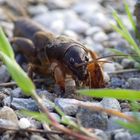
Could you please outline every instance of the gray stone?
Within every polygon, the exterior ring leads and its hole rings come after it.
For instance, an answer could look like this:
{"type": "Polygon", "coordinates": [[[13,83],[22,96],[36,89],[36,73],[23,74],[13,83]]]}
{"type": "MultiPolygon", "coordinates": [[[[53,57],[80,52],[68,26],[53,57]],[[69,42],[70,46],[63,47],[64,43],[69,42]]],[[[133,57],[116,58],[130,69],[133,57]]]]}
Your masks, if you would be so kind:
{"type": "Polygon", "coordinates": [[[70,99],[66,98],[68,99],[62,98],[59,98],[55,99],[55,104],[59,107],[60,107],[61,110],[67,115],[75,115],[77,113],[78,109],[78,105],[74,104],[78,101],[75,99],[70,99]]]}
{"type": "Polygon", "coordinates": [[[109,109],[114,109],[118,111],[122,110],[121,109],[120,104],[118,100],[114,98],[103,98],[101,102],[100,102],[104,108],[109,109]]]}
{"type": "Polygon", "coordinates": [[[46,6],[44,5],[40,5],[42,4],[34,6],[29,6],[28,8],[28,12],[33,16],[43,14],[47,12],[48,10],[46,6]]]}
{"type": "Polygon", "coordinates": [[[56,113],[50,112],[50,113],[55,120],[57,120],[57,122],[61,122],[61,120],[60,116],[56,113]]]}
{"type": "Polygon", "coordinates": [[[3,127],[8,127],[6,128],[10,127],[14,127],[14,128],[18,127],[17,123],[11,121],[6,119],[1,119],[0,117],[0,126],[3,127]]]}
{"type": "Polygon", "coordinates": [[[6,1],[7,0],[0,0],[0,4],[4,4],[6,1]]]}
{"type": "Polygon", "coordinates": [[[134,68],[135,62],[133,60],[127,59],[123,59],[121,63],[121,65],[122,65],[124,69],[134,68]]]}
{"type": "Polygon", "coordinates": [[[97,53],[99,53],[99,54],[103,52],[104,50],[104,48],[102,44],[98,43],[94,43],[92,46],[94,51],[97,53]]]}
{"type": "MultiPolygon", "coordinates": [[[[125,119],[114,116],[111,116],[108,120],[107,130],[110,131],[114,131],[112,132],[115,133],[117,132],[114,132],[115,131],[118,129],[122,129],[123,127],[116,122],[118,121],[127,122],[127,120],[125,119]]],[[[134,116],[135,115],[134,112],[123,112],[125,115],[130,116],[134,116]]],[[[138,117],[140,116],[140,113],[139,112],[135,112],[138,117]]],[[[119,132],[120,132],[120,131],[119,130],[119,132]]]]}
{"type": "Polygon", "coordinates": [[[55,0],[51,1],[53,0],[48,0],[47,2],[47,6],[51,9],[63,9],[68,8],[76,1],[74,0],[55,0]]]}
{"type": "Polygon", "coordinates": [[[108,31],[112,30],[111,26],[110,25],[111,18],[110,20],[104,12],[96,12],[96,14],[90,13],[91,14],[87,14],[86,13],[85,18],[88,19],[89,23],[91,23],[92,26],[98,26],[102,28],[103,30],[108,31]]]}
{"type": "Polygon", "coordinates": [[[16,98],[20,98],[25,97],[25,96],[20,88],[18,87],[19,88],[15,88],[15,89],[11,91],[11,96],[16,98]]]}
{"type": "Polygon", "coordinates": [[[125,39],[121,39],[119,40],[118,41],[118,42],[116,46],[115,45],[115,49],[116,49],[124,53],[128,54],[132,53],[132,50],[130,46],[127,41],[123,40],[125,39]]]}
{"type": "Polygon", "coordinates": [[[128,80],[129,88],[137,90],[140,90],[140,78],[129,78],[128,80]]]}
{"type": "Polygon", "coordinates": [[[13,98],[12,103],[10,97],[8,97],[4,99],[4,105],[11,105],[11,107],[17,110],[27,110],[34,111],[38,111],[38,107],[34,100],[30,98],[29,99],[19,98],[13,98]]]}
{"type": "Polygon", "coordinates": [[[74,20],[69,20],[69,22],[67,22],[66,27],[66,29],[71,30],[79,34],[85,34],[85,33],[90,27],[90,25],[86,22],[79,19],[74,19],[76,20],[72,19],[74,20]]]}
{"type": "Polygon", "coordinates": [[[119,120],[127,122],[126,121],[126,120],[119,118],[115,116],[111,116],[108,120],[107,129],[109,131],[113,131],[117,129],[121,129],[123,127],[121,126],[117,123],[118,120],[121,121],[119,120]]]}
{"type": "Polygon", "coordinates": [[[79,37],[74,31],[70,30],[65,30],[63,33],[63,35],[69,36],[71,39],[75,40],[79,40],[79,37]]]}
{"type": "Polygon", "coordinates": [[[63,20],[64,16],[63,14],[62,16],[62,12],[58,11],[57,13],[57,11],[53,11],[53,12],[50,13],[50,12],[35,16],[33,19],[41,24],[47,28],[47,30],[48,30],[57,34],[61,34],[63,31],[65,27],[64,24],[63,20]]]}
{"type": "Polygon", "coordinates": [[[98,32],[99,32],[103,31],[101,27],[97,26],[96,26],[89,28],[86,33],[87,36],[92,36],[98,32]]]}
{"type": "Polygon", "coordinates": [[[45,98],[52,101],[54,100],[54,95],[46,90],[38,89],[36,91],[38,95],[42,98],[45,98]]]}
{"type": "MultiPolygon", "coordinates": [[[[84,127],[91,128],[96,128],[104,130],[107,128],[107,124],[108,118],[107,114],[106,114],[102,112],[98,112],[89,110],[84,108],[80,108],[77,114],[76,115],[76,116],[79,121],[84,127]]],[[[102,105],[98,103],[97,105],[101,106],[102,105]]]]}
{"type": "Polygon", "coordinates": [[[114,64],[116,71],[123,70],[123,66],[116,62],[115,64],[114,62],[114,64]]]}
{"type": "Polygon", "coordinates": [[[130,112],[124,112],[125,114],[129,116],[132,116],[137,115],[135,116],[140,117],[140,112],[134,112],[128,111],[130,112]]]}
{"type": "Polygon", "coordinates": [[[59,35],[60,33],[61,35],[65,28],[64,22],[60,19],[57,19],[59,20],[54,20],[56,21],[52,22],[49,28],[51,31],[59,35]]]}
{"type": "Polygon", "coordinates": [[[45,98],[42,99],[44,100],[42,100],[44,104],[47,108],[49,111],[53,111],[54,109],[55,108],[51,105],[50,100],[49,100],[45,98]]]}
{"type": "Polygon", "coordinates": [[[0,91],[0,106],[3,106],[3,101],[7,96],[11,95],[11,89],[5,88],[1,88],[0,91]]]}
{"type": "Polygon", "coordinates": [[[103,70],[106,72],[114,72],[115,71],[115,67],[114,63],[105,63],[103,66],[103,70]]]}
{"type": "Polygon", "coordinates": [[[123,87],[124,84],[125,86],[125,80],[123,79],[121,79],[117,77],[112,77],[111,80],[111,86],[114,88],[123,87]]]}
{"type": "Polygon", "coordinates": [[[61,20],[63,20],[64,16],[63,13],[57,10],[56,10],[52,12],[49,12],[39,15],[36,16],[32,19],[39,23],[43,25],[49,30],[51,29],[49,29],[51,25],[54,21],[61,20]]]}
{"type": "Polygon", "coordinates": [[[73,6],[73,10],[80,15],[90,14],[98,11],[101,11],[102,8],[100,4],[94,1],[81,1],[83,2],[79,1],[78,3],[73,6]]]}
{"type": "Polygon", "coordinates": [[[132,140],[132,138],[130,134],[131,133],[125,132],[119,132],[115,134],[114,139],[115,140],[132,140]]]}
{"type": "Polygon", "coordinates": [[[10,96],[12,91],[12,89],[10,88],[0,88],[0,92],[6,95],[10,96]]]}
{"type": "MultiPolygon", "coordinates": [[[[121,39],[121,37],[118,33],[113,31],[114,32],[109,33],[108,35],[109,41],[116,41],[121,39]]],[[[114,22],[114,24],[115,24],[115,23],[114,22]]]]}
{"type": "Polygon", "coordinates": [[[102,44],[97,42],[93,42],[92,38],[88,37],[87,38],[86,37],[84,41],[86,45],[86,48],[91,49],[89,50],[95,51],[95,52],[100,54],[101,53],[104,51],[104,48],[102,44]]]}
{"type": "Polygon", "coordinates": [[[120,104],[122,113],[123,112],[129,112],[131,108],[130,106],[132,106],[127,102],[123,102],[121,103],[120,104]]]}
{"type": "Polygon", "coordinates": [[[39,135],[33,134],[30,139],[31,140],[46,140],[46,139],[39,135]]]}
{"type": "Polygon", "coordinates": [[[18,119],[16,114],[12,108],[5,106],[2,108],[1,107],[0,114],[0,118],[3,119],[8,120],[16,124],[18,123],[18,119]]]}
{"type": "Polygon", "coordinates": [[[97,33],[93,35],[93,39],[94,41],[99,43],[103,43],[103,42],[108,40],[108,36],[103,32],[101,31],[102,32],[97,32],[97,33]]]}
{"type": "Polygon", "coordinates": [[[4,83],[9,81],[8,80],[10,79],[10,76],[5,65],[1,65],[0,68],[0,83],[4,83]]]}
{"type": "Polygon", "coordinates": [[[29,118],[30,124],[31,122],[31,127],[34,128],[38,129],[42,129],[42,125],[41,122],[38,121],[34,119],[29,118]]]}
{"type": "Polygon", "coordinates": [[[94,132],[95,134],[99,139],[100,140],[109,140],[109,136],[103,131],[99,129],[95,129],[94,131],[96,132],[94,132]]]}
{"type": "Polygon", "coordinates": [[[132,135],[132,140],[140,140],[140,135],[136,134],[132,134],[131,137],[132,135]]]}

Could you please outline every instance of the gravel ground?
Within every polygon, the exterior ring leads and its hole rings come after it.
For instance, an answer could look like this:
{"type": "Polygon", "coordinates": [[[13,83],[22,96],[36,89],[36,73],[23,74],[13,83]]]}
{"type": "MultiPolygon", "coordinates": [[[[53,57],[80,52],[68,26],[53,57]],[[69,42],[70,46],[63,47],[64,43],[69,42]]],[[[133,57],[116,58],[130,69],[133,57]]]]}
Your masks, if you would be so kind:
{"type": "MultiPolygon", "coordinates": [[[[90,49],[93,50],[99,54],[99,56],[106,56],[112,54],[108,48],[115,48],[122,51],[122,52],[129,53],[131,52],[129,44],[118,35],[118,33],[114,32],[109,23],[115,23],[112,14],[111,7],[115,9],[119,12],[122,19],[126,24],[127,28],[132,32],[132,28],[124,11],[124,7],[121,0],[113,0],[115,1],[107,0],[57,0],[30,0],[26,1],[22,0],[0,0],[0,24],[4,30],[10,40],[13,36],[13,32],[14,24],[13,20],[22,16],[29,16],[32,20],[41,24],[54,33],[58,35],[66,35],[71,37],[71,38],[79,41],[85,45],[90,49]]],[[[84,127],[93,128],[96,135],[102,140],[140,140],[140,136],[135,134],[130,133],[114,122],[119,119],[119,118],[105,114],[105,113],[90,111],[86,109],[80,108],[75,103],[79,98],[74,99],[68,98],[64,98],[55,94],[50,93],[46,84],[41,85],[39,83],[37,86],[37,92],[42,98],[44,96],[43,101],[48,108],[52,114],[58,121],[58,122],[62,122],[62,118],[54,111],[54,107],[47,101],[49,100],[53,101],[56,105],[60,107],[65,114],[73,120],[81,123],[84,127]]],[[[26,109],[32,111],[40,111],[37,105],[33,99],[25,96],[22,92],[20,88],[14,86],[9,88],[1,87],[0,90],[0,104],[1,108],[0,113],[0,126],[5,126],[5,125],[23,128],[27,128],[30,127],[39,129],[43,127],[41,123],[32,118],[26,118],[19,113],[18,111],[22,109],[26,109]]],[[[104,65],[104,70],[106,81],[108,82],[107,87],[110,88],[132,89],[139,90],[140,88],[140,72],[135,70],[129,71],[127,69],[134,69],[138,65],[134,62],[126,58],[122,58],[114,59],[109,59],[113,62],[108,64],[108,63],[104,65]]],[[[90,99],[90,101],[95,103],[98,106],[105,107],[105,108],[118,110],[130,115],[132,114],[129,103],[126,101],[119,101],[115,99],[105,98],[100,100],[96,100],[90,99]]],[[[9,131],[5,132],[0,130],[0,139],[2,140],[27,139],[34,140],[38,139],[40,140],[44,140],[45,136],[33,133],[29,134],[29,133],[22,135],[20,133],[17,135],[10,132],[9,131]]],[[[0,83],[10,82],[11,80],[10,76],[7,71],[5,65],[1,64],[0,69],[0,83]]],[[[127,0],[132,12],[134,9],[135,1],[131,1],[127,0]]],[[[47,86],[49,85],[50,80],[48,80],[47,86]]],[[[64,137],[65,140],[69,139],[64,137]]]]}

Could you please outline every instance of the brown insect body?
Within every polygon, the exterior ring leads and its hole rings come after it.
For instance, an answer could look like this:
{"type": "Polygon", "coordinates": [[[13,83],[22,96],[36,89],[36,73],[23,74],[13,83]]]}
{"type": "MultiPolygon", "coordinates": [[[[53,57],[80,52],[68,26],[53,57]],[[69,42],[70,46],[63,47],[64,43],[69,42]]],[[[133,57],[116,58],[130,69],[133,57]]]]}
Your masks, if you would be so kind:
{"type": "Polygon", "coordinates": [[[13,43],[14,49],[18,52],[22,53],[26,58],[29,63],[29,70],[28,72],[31,77],[32,73],[33,72],[45,75],[47,75],[48,73],[52,73],[57,84],[64,90],[65,84],[65,79],[66,75],[71,75],[75,80],[77,79],[81,81],[86,85],[87,85],[91,88],[98,88],[103,87],[105,86],[103,74],[100,61],[99,63],[97,60],[96,62],[97,57],[96,53],[89,50],[84,46],[78,42],[73,40],[68,37],[64,36],[56,36],[52,33],[48,31],[44,28],[28,19],[19,19],[19,20],[15,22],[14,36],[13,43]],[[88,63],[90,59],[95,61],[92,61],[94,62],[88,64],[88,63]]]}

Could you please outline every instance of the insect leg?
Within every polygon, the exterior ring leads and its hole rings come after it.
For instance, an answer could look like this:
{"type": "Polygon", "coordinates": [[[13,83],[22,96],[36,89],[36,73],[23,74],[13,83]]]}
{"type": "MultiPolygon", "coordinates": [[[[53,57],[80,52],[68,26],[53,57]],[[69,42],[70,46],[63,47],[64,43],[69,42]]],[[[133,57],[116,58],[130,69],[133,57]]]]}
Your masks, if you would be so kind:
{"type": "Polygon", "coordinates": [[[56,62],[54,62],[51,64],[51,68],[56,84],[58,84],[63,92],[64,90],[65,92],[65,79],[64,72],[63,72],[60,64],[56,62]]]}
{"type": "Polygon", "coordinates": [[[104,77],[102,68],[99,62],[97,60],[96,62],[97,54],[96,53],[89,50],[90,51],[88,51],[91,56],[94,61],[95,59],[95,62],[88,64],[87,69],[88,67],[89,77],[89,82],[90,88],[100,88],[105,87],[104,77]]]}

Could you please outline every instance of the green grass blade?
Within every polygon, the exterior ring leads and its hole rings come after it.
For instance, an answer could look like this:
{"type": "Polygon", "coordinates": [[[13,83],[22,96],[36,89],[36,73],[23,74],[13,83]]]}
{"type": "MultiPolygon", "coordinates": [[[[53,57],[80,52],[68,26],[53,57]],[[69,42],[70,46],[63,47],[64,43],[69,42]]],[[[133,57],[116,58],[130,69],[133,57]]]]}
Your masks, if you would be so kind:
{"type": "Polygon", "coordinates": [[[113,14],[112,14],[114,18],[119,26],[120,29],[126,34],[127,34],[128,37],[129,33],[129,32],[126,27],[123,23],[118,14],[117,11],[113,10],[113,14]]]}
{"type": "Polygon", "coordinates": [[[117,32],[125,39],[131,44],[129,45],[132,45],[135,50],[135,51],[140,57],[140,50],[138,46],[133,38],[125,26],[122,22],[118,15],[116,11],[114,9],[113,14],[113,16],[116,21],[120,27],[115,26],[117,25],[112,25],[113,29],[117,32]]]}
{"type": "Polygon", "coordinates": [[[128,129],[135,133],[139,133],[138,134],[140,133],[140,122],[135,123],[134,121],[134,123],[130,123],[121,121],[118,120],[117,123],[123,127],[128,129]]]}
{"type": "Polygon", "coordinates": [[[107,49],[114,53],[118,55],[124,55],[124,57],[128,57],[125,55],[128,55],[116,49],[109,48],[107,49]]]}
{"type": "Polygon", "coordinates": [[[139,59],[140,61],[139,56],[128,54],[126,54],[116,49],[112,49],[110,48],[107,50],[109,50],[114,53],[118,55],[125,55],[120,57],[124,57],[127,58],[134,61],[136,60],[134,59],[138,60],[139,59]]]}
{"type": "Polygon", "coordinates": [[[16,61],[12,59],[7,56],[2,52],[0,52],[0,57],[3,61],[7,67],[8,70],[12,77],[16,82],[19,87],[28,95],[32,95],[30,94],[33,93],[35,91],[35,87],[31,80],[27,75],[21,68],[17,63],[16,61]]]}
{"type": "Polygon", "coordinates": [[[128,41],[130,45],[132,45],[136,52],[136,53],[140,55],[140,51],[138,46],[135,42],[131,35],[130,35],[128,31],[126,34],[126,32],[122,30],[118,27],[115,25],[111,24],[112,28],[117,32],[126,40],[127,40],[127,43],[128,41]]]}
{"type": "Polygon", "coordinates": [[[12,49],[10,44],[9,43],[9,42],[1,28],[0,29],[0,51],[1,51],[11,58],[14,59],[14,53],[12,49]]]}
{"type": "Polygon", "coordinates": [[[122,30],[127,32],[127,30],[125,26],[119,16],[117,12],[118,11],[113,10],[113,13],[112,14],[118,25],[119,25],[120,29],[122,29],[122,30]]]}
{"type": "Polygon", "coordinates": [[[127,40],[129,40],[129,38],[125,32],[122,31],[124,30],[122,30],[117,26],[113,24],[111,24],[112,28],[121,35],[121,36],[127,40]]]}
{"type": "Polygon", "coordinates": [[[129,20],[131,23],[132,27],[135,32],[136,29],[136,25],[132,15],[129,7],[126,1],[124,1],[125,10],[129,19],[129,20]]]}
{"type": "Polygon", "coordinates": [[[44,113],[38,112],[33,112],[25,110],[20,111],[21,113],[22,114],[33,118],[43,123],[45,122],[49,124],[51,123],[49,119],[44,113]]]}
{"type": "Polygon", "coordinates": [[[77,91],[83,95],[94,97],[102,98],[104,97],[115,98],[125,100],[140,100],[140,91],[131,90],[117,89],[90,89],[86,90],[79,90],[77,91]]]}
{"type": "Polygon", "coordinates": [[[48,102],[52,105],[50,106],[53,106],[58,114],[62,116],[60,117],[64,118],[62,119],[63,121],[62,122],[63,124],[72,126],[76,128],[78,127],[75,122],[70,119],[71,118],[66,117],[65,113],[57,106],[52,102],[50,101],[48,102]]]}

